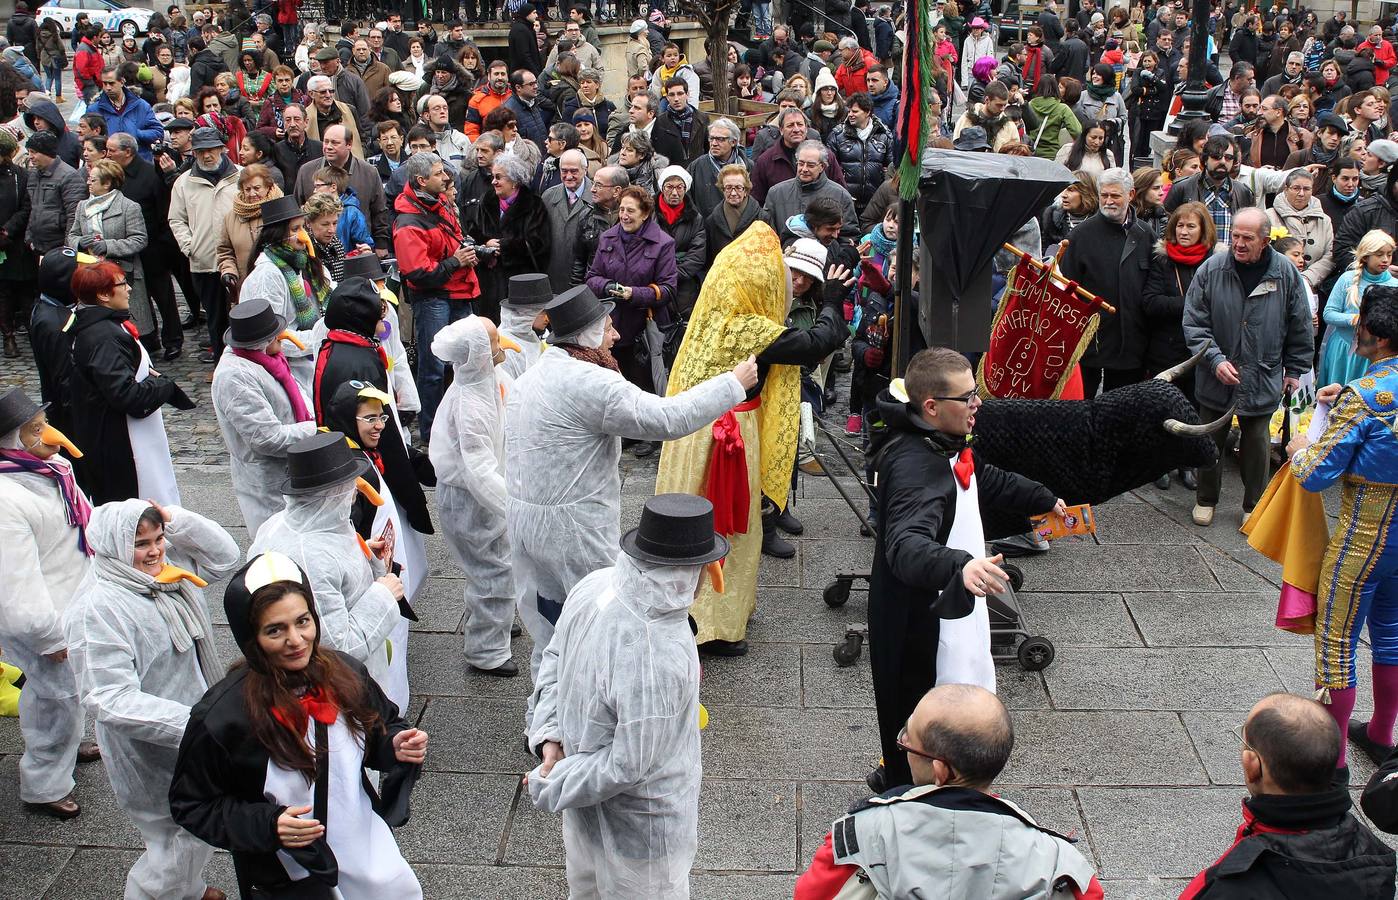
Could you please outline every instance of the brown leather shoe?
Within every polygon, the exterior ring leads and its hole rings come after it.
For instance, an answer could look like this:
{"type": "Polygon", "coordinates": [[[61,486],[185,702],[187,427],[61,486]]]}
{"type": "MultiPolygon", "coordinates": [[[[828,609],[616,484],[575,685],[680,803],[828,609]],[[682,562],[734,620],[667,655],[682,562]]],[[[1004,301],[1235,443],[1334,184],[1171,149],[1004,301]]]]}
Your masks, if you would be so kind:
{"type": "Polygon", "coordinates": [[[70,794],[60,800],[46,803],[24,803],[25,807],[33,812],[62,820],[72,819],[78,816],[82,810],[70,791],[70,794]]]}
{"type": "Polygon", "coordinates": [[[80,744],[77,754],[77,761],[80,763],[90,763],[101,759],[101,752],[98,744],[94,741],[83,741],[80,744]]]}
{"type": "Polygon", "coordinates": [[[227,900],[227,896],[225,892],[213,886],[208,886],[202,896],[202,900],[227,900]]]}

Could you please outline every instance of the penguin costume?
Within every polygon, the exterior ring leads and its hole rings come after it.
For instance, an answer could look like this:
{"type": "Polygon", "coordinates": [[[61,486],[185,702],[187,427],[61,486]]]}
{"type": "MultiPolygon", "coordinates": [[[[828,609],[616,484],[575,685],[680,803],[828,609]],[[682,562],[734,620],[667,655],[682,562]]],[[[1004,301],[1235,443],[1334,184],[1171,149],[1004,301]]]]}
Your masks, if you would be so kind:
{"type": "MultiPolygon", "coordinates": [[[[270,551],[256,556],[232,577],[223,599],[230,627],[244,658],[192,708],[168,795],[174,821],[204,842],[231,851],[242,897],[357,900],[420,900],[423,891],[390,831],[408,821],[410,795],[422,765],[400,761],[400,732],[419,739],[425,752],[426,735],[415,731],[358,660],[320,645],[320,621],[308,577],[292,559],[270,551]],[[258,621],[299,595],[315,628],[308,642],[290,654],[291,641],[259,640],[258,621]],[[310,807],[301,819],[313,819],[325,829],[309,840],[282,839],[278,821],[286,812],[310,807]],[[256,717],[249,713],[249,697],[272,699],[256,717]],[[278,661],[289,654],[306,660],[295,670],[278,661]],[[376,792],[365,769],[383,773],[381,788],[376,792]]],[[[304,638],[305,620],[297,618],[295,629],[304,638]]]]}
{"type": "Polygon", "coordinates": [[[29,337],[39,377],[41,395],[50,424],[63,432],[70,428],[68,409],[68,381],[72,368],[70,327],[74,320],[71,280],[80,263],[87,264],[98,261],[94,257],[63,247],[45,254],[39,266],[37,279],[38,295],[32,306],[29,324],[29,337]]]}

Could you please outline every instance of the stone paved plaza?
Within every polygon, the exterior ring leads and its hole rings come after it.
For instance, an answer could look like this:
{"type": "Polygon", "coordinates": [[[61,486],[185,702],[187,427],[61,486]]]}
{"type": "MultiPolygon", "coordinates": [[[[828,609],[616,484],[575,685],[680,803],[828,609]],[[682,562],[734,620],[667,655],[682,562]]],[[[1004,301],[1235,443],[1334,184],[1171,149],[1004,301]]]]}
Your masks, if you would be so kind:
{"type": "MultiPolygon", "coordinates": [[[[1112,898],[1174,898],[1192,874],[1212,861],[1231,840],[1244,796],[1232,729],[1260,696],[1274,689],[1310,693],[1311,641],[1272,627],[1280,569],[1250,550],[1238,532],[1240,490],[1234,473],[1212,529],[1189,525],[1190,493],[1146,488],[1100,507],[1097,540],[1059,543],[1049,555],[1025,561],[1023,605],[1032,630],[1054,640],[1058,659],[1042,674],[1000,665],[1000,694],[1012,711],[1017,746],[999,786],[1044,823],[1077,836],[1112,898]]],[[[787,897],[832,819],[865,793],[862,777],[878,756],[867,653],[852,668],[836,668],[830,651],[848,622],[864,620],[867,600],[857,591],[844,609],[827,609],[820,592],[836,571],[867,567],[873,548],[828,480],[804,477],[795,510],[807,526],[795,561],[764,560],[750,656],[735,660],[705,659],[702,697],[712,716],[703,740],[705,776],[693,889],[702,900],[787,897]]],[[[534,810],[518,779],[533,766],[520,738],[528,678],[504,680],[468,674],[461,656],[461,581],[440,537],[428,543],[432,571],[409,649],[413,693],[409,718],[431,733],[433,753],[414,798],[414,816],[397,837],[431,898],[565,898],[558,820],[534,810]]],[[[16,719],[0,720],[0,898],[119,898],[126,870],[141,847],[138,834],[115,807],[100,764],[81,768],[77,781],[83,816],[63,824],[24,812],[14,790],[20,741],[16,719]]],[[[217,519],[246,547],[249,539],[233,498],[202,371],[186,360],[162,368],[178,376],[201,406],[191,413],[165,411],[185,505],[217,519]]],[[[624,526],[630,527],[654,485],[654,465],[625,459],[624,526]]],[[[24,358],[0,366],[0,384],[22,383],[37,394],[24,341],[24,358]]],[[[210,883],[233,889],[229,857],[219,853],[209,871],[210,883]]],[[[1366,651],[1361,653],[1359,718],[1370,710],[1366,651]]],[[[1351,756],[1355,782],[1360,787],[1373,769],[1360,753],[1351,756]]],[[[209,590],[216,621],[222,621],[220,583],[209,590]]],[[[528,637],[516,640],[516,660],[527,669],[528,637]]],[[[236,656],[226,627],[218,626],[226,660],[236,656]]]]}

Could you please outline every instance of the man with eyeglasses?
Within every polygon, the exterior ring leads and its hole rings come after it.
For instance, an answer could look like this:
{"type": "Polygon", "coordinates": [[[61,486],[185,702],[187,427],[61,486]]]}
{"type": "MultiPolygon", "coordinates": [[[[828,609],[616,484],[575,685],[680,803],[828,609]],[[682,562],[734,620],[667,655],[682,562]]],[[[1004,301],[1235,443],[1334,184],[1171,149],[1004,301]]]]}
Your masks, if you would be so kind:
{"type": "MultiPolygon", "coordinates": [[[[1280,691],[1264,697],[1249,712],[1245,722],[1233,732],[1239,744],[1239,759],[1248,795],[1242,802],[1242,819],[1233,842],[1217,861],[1197,874],[1180,895],[1181,900],[1217,897],[1383,897],[1394,891],[1395,853],[1353,815],[1350,793],[1333,779],[1344,739],[1321,703],[1280,691]]],[[[1367,790],[1364,811],[1370,812],[1367,790]]]]}
{"type": "Polygon", "coordinates": [[[602,233],[617,223],[621,190],[631,185],[629,175],[622,166],[610,165],[600,168],[591,182],[590,202],[579,227],[573,247],[573,261],[570,284],[574,285],[583,283],[592,260],[595,255],[598,241],[602,233]]]}
{"type": "Polygon", "coordinates": [[[702,216],[706,217],[723,202],[722,192],[718,184],[718,174],[725,166],[737,164],[749,169],[749,163],[741,148],[741,131],[731,119],[724,117],[712,122],[708,128],[707,153],[694,159],[688,166],[688,171],[693,181],[693,186],[689,195],[702,216]]]}
{"type": "Polygon", "coordinates": [[[307,92],[312,101],[307,110],[306,135],[310,138],[324,141],[327,130],[333,125],[343,125],[349,130],[351,152],[361,160],[364,156],[363,148],[364,144],[356,113],[348,104],[336,99],[332,82],[325,75],[316,75],[307,81],[307,92]]]}
{"type": "Polygon", "coordinates": [[[588,211],[588,196],[592,185],[586,177],[587,161],[583,153],[575,147],[561,151],[557,159],[557,172],[558,182],[543,191],[541,198],[548,213],[552,235],[547,273],[554,293],[559,294],[573,286],[572,273],[577,236],[588,211]]]}
{"type": "Polygon", "coordinates": [[[869,643],[883,764],[868,775],[869,786],[878,793],[914,781],[907,757],[898,749],[897,736],[927,690],[938,684],[975,684],[993,692],[995,677],[985,596],[1005,591],[1007,583],[999,555],[987,557],[979,504],[1029,516],[1064,511],[1064,502],[1041,484],[977,461],[970,439],[981,403],[971,365],[963,355],[946,348],[931,348],[913,355],[903,380],[880,393],[876,403],[887,429],[874,435],[871,447],[880,518],[869,595],[869,643]]]}
{"type": "Polygon", "coordinates": [[[1203,170],[1174,183],[1163,205],[1169,214],[1186,202],[1202,202],[1208,209],[1216,227],[1220,246],[1228,244],[1234,214],[1240,209],[1255,205],[1254,195],[1251,189],[1232,177],[1240,158],[1233,139],[1222,134],[1207,139],[1203,149],[1203,170]]]}
{"type": "Polygon", "coordinates": [[[997,796],[991,787],[1007,763],[1015,741],[1011,721],[1001,701],[989,691],[967,684],[943,684],[923,694],[896,739],[897,751],[911,769],[911,782],[901,789],[865,801],[835,822],[795,887],[796,900],[833,900],[838,896],[864,896],[870,888],[879,897],[951,897],[996,900],[1034,896],[1099,900],[1104,894],[1090,863],[1069,839],[1034,823],[1020,807],[997,796]]]}

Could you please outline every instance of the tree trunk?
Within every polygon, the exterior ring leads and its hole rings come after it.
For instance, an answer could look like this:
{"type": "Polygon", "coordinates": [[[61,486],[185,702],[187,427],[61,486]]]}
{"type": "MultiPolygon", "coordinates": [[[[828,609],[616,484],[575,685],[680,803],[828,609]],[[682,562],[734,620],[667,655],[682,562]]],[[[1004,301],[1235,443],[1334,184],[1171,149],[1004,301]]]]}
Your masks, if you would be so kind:
{"type": "Polygon", "coordinates": [[[694,16],[706,32],[706,49],[710,61],[714,95],[714,108],[719,114],[728,115],[730,86],[727,57],[727,47],[730,19],[740,0],[680,0],[679,5],[682,11],[694,16]]]}

